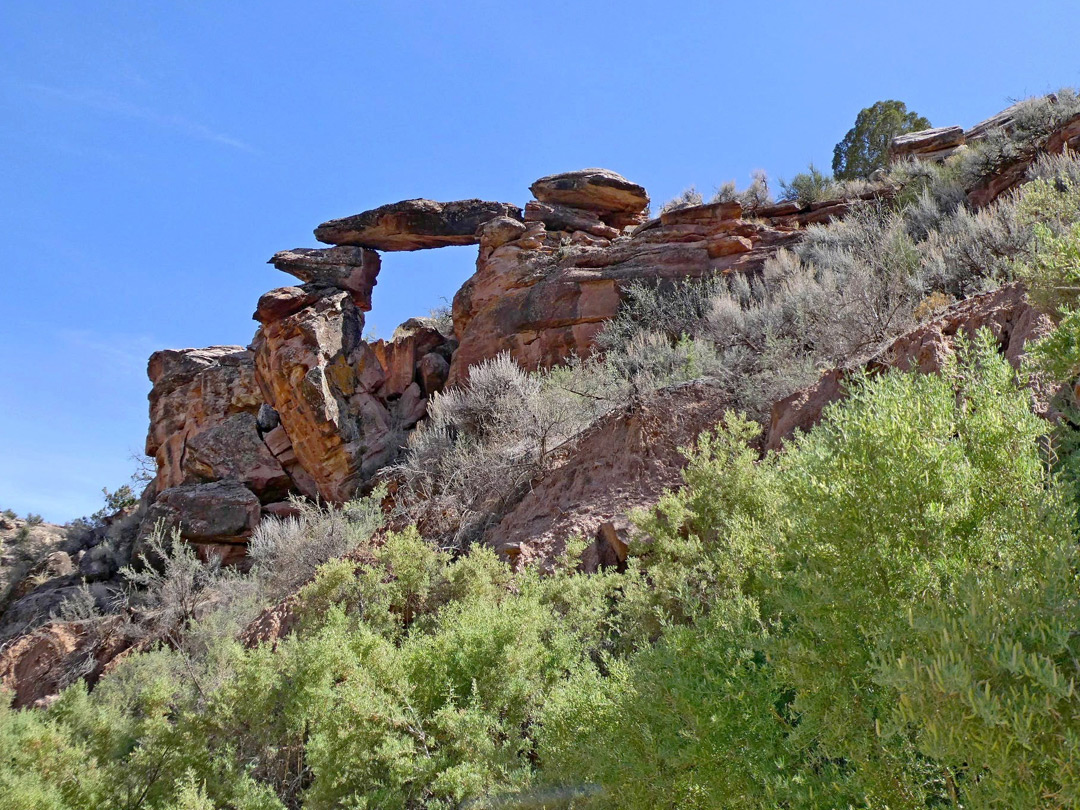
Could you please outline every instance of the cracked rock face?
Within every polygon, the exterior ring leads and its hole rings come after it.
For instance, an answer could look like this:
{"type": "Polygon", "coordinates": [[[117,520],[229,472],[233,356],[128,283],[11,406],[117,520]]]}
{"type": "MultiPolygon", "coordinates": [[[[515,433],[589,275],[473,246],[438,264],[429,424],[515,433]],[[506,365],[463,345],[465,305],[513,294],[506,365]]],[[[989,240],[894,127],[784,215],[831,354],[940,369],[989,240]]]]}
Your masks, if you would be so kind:
{"type": "Polygon", "coordinates": [[[476,229],[490,220],[504,215],[520,221],[523,215],[517,206],[507,203],[492,202],[475,199],[450,202],[438,202],[426,199],[412,199],[386,205],[352,216],[326,222],[316,228],[314,237],[321,242],[336,245],[354,246],[386,251],[409,251],[447,246],[477,244],[476,229]]]}
{"type": "Polygon", "coordinates": [[[268,404],[277,412],[300,466],[312,477],[320,497],[336,504],[352,498],[366,470],[371,471],[389,457],[390,414],[374,394],[386,377],[371,347],[362,340],[363,316],[346,291],[328,291],[310,305],[280,317],[264,320],[253,341],[258,383],[268,404]]]}
{"type": "MultiPolygon", "coordinates": [[[[248,350],[237,346],[220,346],[203,349],[166,350],[153,353],[148,364],[148,375],[153,385],[150,395],[150,427],[146,444],[146,453],[155,457],[158,466],[157,491],[205,479],[194,454],[188,459],[191,443],[206,448],[209,442],[200,435],[217,429],[232,416],[247,415],[254,419],[263,401],[254,374],[253,354],[248,350]]],[[[231,440],[236,444],[245,444],[250,437],[241,437],[242,431],[233,431],[231,440]]],[[[255,442],[262,443],[255,432],[255,442]]],[[[211,467],[214,463],[203,461],[211,467]]]]}

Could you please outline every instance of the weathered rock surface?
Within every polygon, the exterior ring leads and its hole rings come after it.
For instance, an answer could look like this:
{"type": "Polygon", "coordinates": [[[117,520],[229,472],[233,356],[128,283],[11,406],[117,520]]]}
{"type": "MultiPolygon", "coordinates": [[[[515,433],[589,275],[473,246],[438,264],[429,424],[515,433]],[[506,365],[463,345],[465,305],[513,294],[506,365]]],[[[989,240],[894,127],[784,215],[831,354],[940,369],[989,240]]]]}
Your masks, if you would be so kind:
{"type": "Polygon", "coordinates": [[[530,190],[539,202],[598,212],[602,214],[620,214],[638,215],[649,206],[649,196],[643,187],[610,170],[598,168],[590,168],[545,176],[537,180],[530,186],[530,190]]]}
{"type": "Polygon", "coordinates": [[[909,157],[915,157],[922,160],[942,160],[966,142],[966,135],[964,129],[958,126],[950,126],[924,130],[895,137],[891,143],[889,152],[890,160],[894,161],[909,157]]]}
{"type": "Polygon", "coordinates": [[[370,346],[362,340],[363,316],[348,293],[328,290],[309,305],[282,317],[272,317],[260,309],[256,316],[264,318],[253,342],[258,383],[266,400],[276,411],[300,466],[309,474],[322,498],[338,504],[352,497],[365,473],[374,472],[392,453],[389,441],[390,417],[385,405],[373,395],[385,381],[385,374],[370,346]]]}
{"type": "MultiPolygon", "coordinates": [[[[892,368],[929,373],[940,371],[947,359],[955,353],[957,335],[971,336],[982,327],[988,329],[998,341],[1001,352],[1015,368],[1019,368],[1026,343],[1047,334],[1053,327],[1050,318],[1033,307],[1019,284],[1011,284],[995,291],[967,299],[952,306],[939,317],[899,337],[866,364],[867,370],[876,371],[892,368]]],[[[766,449],[776,450],[797,430],[807,431],[820,420],[823,409],[846,395],[844,383],[852,370],[836,369],[826,372],[816,384],[796,392],[774,404],[765,445],[766,449]]],[[[1036,410],[1048,414],[1051,391],[1037,389],[1033,391],[1036,410]]]]}
{"type": "Polygon", "coordinates": [[[351,292],[354,302],[361,311],[370,311],[372,290],[375,285],[380,268],[380,257],[375,251],[361,247],[337,246],[326,249],[310,249],[300,248],[276,253],[268,262],[277,269],[295,276],[305,282],[336,287],[351,292]]]}
{"type": "Polygon", "coordinates": [[[46,705],[75,680],[82,678],[91,686],[96,682],[109,662],[130,646],[133,640],[118,631],[119,617],[111,617],[103,621],[91,622],[53,622],[15,640],[0,651],[0,685],[13,693],[12,705],[16,708],[46,705]]]}
{"type": "Polygon", "coordinates": [[[619,235],[620,231],[604,223],[596,212],[555,204],[549,204],[534,200],[527,203],[525,210],[525,222],[543,222],[547,230],[580,231],[606,239],[612,239],[619,235]]]}
{"type": "Polygon", "coordinates": [[[184,466],[188,443],[200,433],[221,424],[227,417],[240,413],[256,414],[263,400],[255,380],[252,352],[237,346],[218,346],[204,349],[166,350],[154,353],[149,360],[148,374],[153,386],[149,395],[150,409],[150,427],[146,444],[146,453],[155,457],[158,467],[156,486],[158,491],[192,481],[184,466]]]}
{"type": "Polygon", "coordinates": [[[627,406],[604,417],[575,443],[562,464],[533,483],[530,492],[487,533],[486,540],[519,564],[547,563],[561,553],[568,538],[577,535],[594,541],[583,561],[587,568],[620,562],[633,539],[628,515],[632,509],[654,505],[664,490],[678,485],[686,460],[678,450],[721,421],[726,402],[723,390],[716,384],[692,383],[661,390],[639,404],[627,406]]]}
{"type": "Polygon", "coordinates": [[[349,217],[329,221],[316,228],[315,236],[318,241],[335,245],[348,245],[387,251],[408,251],[454,245],[477,244],[476,230],[486,222],[499,216],[508,216],[520,220],[523,215],[518,207],[508,203],[489,202],[476,199],[442,203],[426,199],[413,199],[390,204],[349,217]]]}
{"type": "Polygon", "coordinates": [[[469,368],[506,350],[524,368],[550,367],[574,354],[586,357],[592,350],[597,332],[619,309],[626,287],[634,281],[683,280],[719,273],[756,272],[777,249],[798,240],[805,225],[842,216],[851,204],[845,200],[805,208],[789,204],[777,206],[774,216],[756,216],[754,220],[742,219],[739,204],[712,204],[682,209],[638,226],[630,236],[594,241],[575,239],[565,231],[549,231],[544,220],[530,220],[517,235],[500,230],[497,238],[483,236],[475,273],[461,288],[453,301],[453,319],[459,346],[452,357],[448,386],[466,380],[469,368]]]}
{"type": "Polygon", "coordinates": [[[246,487],[237,481],[227,479],[207,483],[182,485],[164,490],[150,507],[143,523],[143,538],[160,523],[168,529],[176,527],[183,538],[197,547],[205,556],[214,553],[224,557],[223,562],[231,563],[244,556],[246,544],[261,516],[261,508],[258,498],[246,487]]]}

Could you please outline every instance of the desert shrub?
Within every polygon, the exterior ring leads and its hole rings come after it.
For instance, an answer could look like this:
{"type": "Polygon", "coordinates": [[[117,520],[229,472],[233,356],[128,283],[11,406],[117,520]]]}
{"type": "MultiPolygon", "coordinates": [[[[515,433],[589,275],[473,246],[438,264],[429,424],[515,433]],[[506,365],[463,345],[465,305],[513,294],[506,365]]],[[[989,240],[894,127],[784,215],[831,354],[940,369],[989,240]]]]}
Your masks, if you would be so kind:
{"type": "Polygon", "coordinates": [[[214,557],[205,563],[199,559],[192,545],[184,540],[177,529],[168,530],[163,524],[158,524],[146,540],[137,565],[121,568],[121,574],[133,587],[130,600],[132,608],[139,614],[139,624],[147,634],[155,638],[170,636],[178,638],[212,597],[215,585],[221,576],[220,558],[214,557]]]}
{"type": "Polygon", "coordinates": [[[248,554],[252,564],[252,576],[257,582],[264,601],[274,602],[292,592],[312,577],[319,566],[333,558],[345,555],[370,539],[384,521],[381,504],[385,489],[376,489],[372,494],[352,501],[341,507],[325,506],[297,499],[293,503],[298,514],[286,518],[262,520],[256,528],[248,547],[248,554]]]}
{"type": "Polygon", "coordinates": [[[99,806],[106,792],[102,782],[105,775],[88,754],[86,748],[71,738],[66,729],[56,724],[39,712],[15,711],[9,708],[8,694],[0,695],[0,734],[0,788],[3,792],[5,806],[17,810],[71,810],[99,806]]]}
{"type": "Polygon", "coordinates": [[[18,514],[14,510],[10,509],[4,509],[1,514],[9,520],[14,520],[18,518],[18,514]]]}
{"type": "Polygon", "coordinates": [[[723,183],[715,189],[714,196],[710,199],[710,203],[727,203],[736,202],[738,197],[736,182],[732,180],[723,183]]]}
{"type": "Polygon", "coordinates": [[[751,213],[759,208],[772,204],[773,200],[768,187],[768,178],[765,171],[759,169],[751,172],[751,182],[743,191],[739,192],[734,181],[729,181],[716,188],[714,195],[709,202],[713,203],[738,202],[743,207],[744,212],[751,213]]]}
{"type": "Polygon", "coordinates": [[[694,186],[690,186],[675,197],[662,205],[660,211],[661,214],[672,211],[704,204],[704,199],[694,186]]]}
{"type": "Polygon", "coordinates": [[[28,513],[26,517],[26,521],[27,525],[34,526],[39,525],[43,522],[43,518],[40,514],[28,513]]]}
{"type": "Polygon", "coordinates": [[[1072,88],[1063,88],[1054,94],[1025,100],[1014,105],[1010,120],[1003,125],[992,130],[957,154],[953,159],[962,181],[968,189],[985,177],[1018,160],[1028,158],[1040,147],[1051,132],[1080,112],[1080,97],[1072,88]]]}
{"type": "Polygon", "coordinates": [[[605,324],[597,339],[601,348],[610,349],[625,344],[640,332],[662,334],[675,341],[684,335],[695,336],[700,330],[700,326],[711,310],[715,296],[727,288],[727,283],[721,276],[675,282],[651,283],[639,280],[627,286],[622,304],[614,319],[605,324]]]}
{"type": "Polygon", "coordinates": [[[458,548],[479,536],[512,503],[524,493],[529,482],[553,461],[553,455],[599,416],[621,401],[626,386],[600,362],[573,360],[564,367],[532,373],[524,372],[506,353],[471,368],[468,384],[434,396],[428,406],[428,420],[411,435],[406,456],[395,468],[406,485],[397,500],[408,515],[426,515],[425,533],[458,548]]]}
{"type": "Polygon", "coordinates": [[[1063,236],[1054,235],[1046,225],[1035,224],[1036,248],[1030,263],[1019,266],[1018,273],[1028,284],[1032,298],[1056,315],[1057,325],[1053,332],[1037,341],[1027,349],[1027,357],[1030,367],[1056,381],[1068,381],[1080,373],[1080,311],[1075,303],[1080,299],[1080,220],[1063,236]]]}
{"type": "Polygon", "coordinates": [[[839,192],[839,188],[832,178],[823,174],[811,163],[806,172],[796,174],[790,182],[780,180],[783,199],[796,201],[805,206],[836,196],[839,192]]]}
{"type": "Polygon", "coordinates": [[[916,653],[880,660],[878,680],[901,696],[896,708],[899,719],[918,732],[919,750],[948,772],[947,790],[954,805],[1009,808],[1018,807],[1068,808],[1080,803],[1080,783],[1076,686],[1080,682],[1075,629],[1080,618],[1080,596],[1075,545],[1066,541],[1044,550],[1030,578],[1005,569],[967,574],[958,584],[955,606],[935,601],[914,610],[909,621],[916,653]]]}
{"type": "Polygon", "coordinates": [[[766,173],[761,169],[751,172],[752,181],[749,186],[737,195],[737,200],[742,206],[745,212],[753,213],[757,209],[772,204],[773,200],[768,187],[768,179],[766,173]]]}

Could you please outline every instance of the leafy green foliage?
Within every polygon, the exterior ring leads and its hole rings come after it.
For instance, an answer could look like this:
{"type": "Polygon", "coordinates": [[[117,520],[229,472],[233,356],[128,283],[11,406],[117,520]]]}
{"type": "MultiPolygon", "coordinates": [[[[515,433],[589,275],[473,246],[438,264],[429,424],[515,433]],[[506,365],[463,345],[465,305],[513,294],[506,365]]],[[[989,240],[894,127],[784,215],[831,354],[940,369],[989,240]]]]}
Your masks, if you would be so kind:
{"type": "Polygon", "coordinates": [[[840,180],[868,178],[872,172],[887,165],[889,147],[893,138],[906,133],[928,129],[931,125],[928,119],[908,110],[905,103],[895,100],[877,101],[871,106],[860,111],[853,126],[835,147],[832,165],[833,175],[840,180]]]}
{"type": "MultiPolygon", "coordinates": [[[[936,718],[934,692],[918,698],[900,689],[901,679],[923,671],[948,672],[958,713],[971,710],[965,699],[986,688],[977,673],[949,669],[923,633],[933,634],[930,617],[986,616],[986,602],[995,602],[1002,623],[1031,589],[1048,586],[1049,560],[1071,548],[1074,537],[1060,491],[1050,483],[1036,444],[1048,427],[1032,415],[1007,366],[985,333],[941,376],[882,375],[855,382],[850,397],[784,456],[743,464],[734,448],[751,436],[736,418],[691,454],[686,486],[642,522],[662,555],[647,572],[657,596],[665,594],[685,612],[658,605],[659,642],[610,665],[611,675],[599,684],[596,674],[581,674],[548,702],[540,752],[545,778],[562,785],[593,784],[598,789],[573,805],[596,807],[712,807],[963,806],[976,796],[988,806],[1033,806],[1009,801],[1018,795],[1055,795],[1063,788],[1051,765],[1039,765],[1040,784],[1015,784],[1037,753],[1022,749],[1028,720],[1042,724],[1044,745],[1070,728],[1076,705],[1070,671],[1046,676],[1060,704],[1025,705],[1023,683],[1001,694],[1011,725],[999,729],[988,716],[967,721],[992,724],[999,760],[980,755],[999,783],[1000,793],[965,772],[966,750],[956,738],[949,756],[924,731],[947,735],[948,723],[936,718]],[[704,588],[686,586],[699,578],[664,574],[680,545],[688,551],[676,571],[726,571],[704,588]]],[[[1071,574],[1046,596],[1054,605],[1071,604],[1076,583],[1071,574]]],[[[1030,641],[1058,651],[1064,636],[1045,636],[1036,627],[1030,641]]],[[[977,642],[947,635],[967,650],[993,637],[984,631],[977,642]]]]}
{"type": "Polygon", "coordinates": [[[795,175],[790,182],[780,181],[783,199],[794,200],[805,206],[824,200],[836,195],[840,189],[833,178],[822,173],[811,162],[807,171],[795,175]]]}

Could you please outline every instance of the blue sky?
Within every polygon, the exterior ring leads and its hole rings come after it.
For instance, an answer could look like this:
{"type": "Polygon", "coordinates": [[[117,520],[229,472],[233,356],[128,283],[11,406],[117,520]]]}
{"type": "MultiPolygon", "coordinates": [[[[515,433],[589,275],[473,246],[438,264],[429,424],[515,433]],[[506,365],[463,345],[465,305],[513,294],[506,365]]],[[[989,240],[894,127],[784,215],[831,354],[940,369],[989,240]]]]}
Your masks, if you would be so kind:
{"type": "MultiPolygon", "coordinates": [[[[249,316],[260,293],[292,282],[264,262],[278,249],[316,245],[310,231],[321,221],[409,197],[494,199],[524,205],[531,181],[544,174],[589,166],[607,166],[646,186],[659,203],[691,184],[706,192],[729,178],[744,186],[754,168],[788,178],[811,161],[828,168],[832,149],[863,106],[896,97],[938,125],[975,123],[1018,98],[1080,83],[1080,16],[1070,2],[737,2],[453,2],[81,2],[5,0],[0,7],[0,238],[3,252],[0,304],[0,506],[64,521],[99,508],[101,489],[126,482],[147,430],[145,359],[156,348],[249,343],[255,327],[249,316]]],[[[472,271],[474,249],[458,248],[386,255],[367,325],[386,337],[398,322],[447,300],[472,271]]]]}

